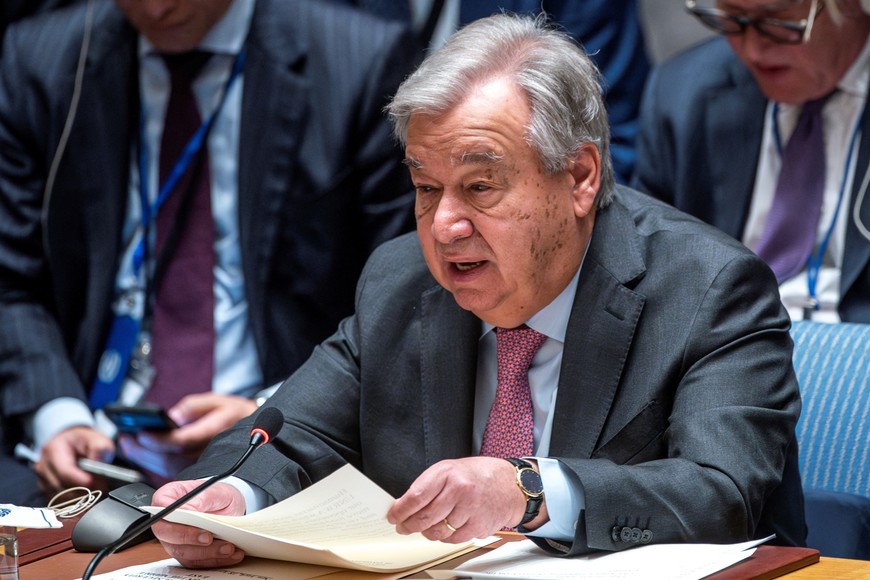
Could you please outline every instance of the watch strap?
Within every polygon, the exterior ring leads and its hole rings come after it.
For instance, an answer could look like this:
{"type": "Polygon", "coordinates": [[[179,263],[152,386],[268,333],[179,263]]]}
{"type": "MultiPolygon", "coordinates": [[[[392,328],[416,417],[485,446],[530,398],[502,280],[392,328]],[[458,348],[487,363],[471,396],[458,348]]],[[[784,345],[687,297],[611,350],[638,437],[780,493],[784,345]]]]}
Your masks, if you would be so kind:
{"type": "Polygon", "coordinates": [[[516,458],[503,458],[512,464],[516,468],[517,476],[517,484],[526,497],[527,500],[526,507],[520,526],[527,523],[537,517],[544,499],[543,492],[538,495],[531,495],[521,482],[520,475],[522,470],[530,470],[540,477],[537,471],[528,461],[516,458]]]}

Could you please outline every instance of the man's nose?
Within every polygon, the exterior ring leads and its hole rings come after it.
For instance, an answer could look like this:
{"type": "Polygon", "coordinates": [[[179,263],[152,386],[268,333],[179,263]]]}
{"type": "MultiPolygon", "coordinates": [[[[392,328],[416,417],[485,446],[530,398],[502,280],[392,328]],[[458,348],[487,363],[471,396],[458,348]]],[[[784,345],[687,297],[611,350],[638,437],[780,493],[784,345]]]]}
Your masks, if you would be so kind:
{"type": "Polygon", "coordinates": [[[432,226],[432,232],[436,241],[443,244],[448,244],[472,235],[474,229],[470,216],[469,209],[465,203],[457,196],[446,190],[441,197],[435,210],[432,226]]]}
{"type": "Polygon", "coordinates": [[[177,3],[177,0],[137,0],[141,3],[143,12],[152,20],[158,21],[167,15],[174,7],[177,3]]]}

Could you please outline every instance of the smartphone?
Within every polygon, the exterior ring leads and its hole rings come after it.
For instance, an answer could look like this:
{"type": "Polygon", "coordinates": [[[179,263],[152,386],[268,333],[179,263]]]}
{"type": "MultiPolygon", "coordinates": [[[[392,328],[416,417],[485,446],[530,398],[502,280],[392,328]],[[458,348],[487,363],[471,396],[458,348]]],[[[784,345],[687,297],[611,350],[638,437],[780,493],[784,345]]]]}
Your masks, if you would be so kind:
{"type": "Polygon", "coordinates": [[[90,473],[111,479],[127,483],[136,483],[142,481],[144,478],[143,474],[135,470],[114,465],[86,458],[79,458],[78,465],[81,469],[90,473]]]}
{"type": "Polygon", "coordinates": [[[121,433],[135,434],[143,430],[158,431],[168,431],[178,427],[168,415],[164,409],[154,406],[129,406],[114,404],[108,404],[103,409],[106,415],[118,428],[121,433]]]}

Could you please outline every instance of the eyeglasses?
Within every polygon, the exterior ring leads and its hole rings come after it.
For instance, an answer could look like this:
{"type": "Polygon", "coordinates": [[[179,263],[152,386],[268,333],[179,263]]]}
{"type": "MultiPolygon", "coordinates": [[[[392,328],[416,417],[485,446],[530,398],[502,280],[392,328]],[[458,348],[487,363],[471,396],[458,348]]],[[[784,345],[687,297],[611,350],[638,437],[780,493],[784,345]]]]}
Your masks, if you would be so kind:
{"type": "Polygon", "coordinates": [[[787,44],[801,44],[809,40],[815,19],[825,6],[825,0],[812,0],[808,17],[798,21],[769,18],[754,18],[729,14],[721,9],[697,6],[697,0],[686,0],[686,9],[707,27],[721,34],[727,35],[744,34],[748,26],[752,26],[763,36],[778,43],[787,44]]]}

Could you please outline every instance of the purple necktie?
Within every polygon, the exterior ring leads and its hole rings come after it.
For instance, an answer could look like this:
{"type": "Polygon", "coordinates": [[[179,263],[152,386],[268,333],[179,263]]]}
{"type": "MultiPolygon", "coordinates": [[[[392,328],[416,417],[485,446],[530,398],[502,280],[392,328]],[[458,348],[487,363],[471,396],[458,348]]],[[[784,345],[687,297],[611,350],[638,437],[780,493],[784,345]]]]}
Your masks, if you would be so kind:
{"type": "MultiPolygon", "coordinates": [[[[187,394],[210,391],[212,387],[215,335],[213,316],[214,312],[214,224],[211,208],[209,170],[207,146],[204,142],[199,154],[192,159],[183,176],[158,212],[156,223],[155,257],[162,271],[157,280],[152,320],[152,360],[155,371],[155,378],[145,400],[169,408],[187,394]]],[[[171,91],[166,113],[160,149],[160,184],[164,183],[173,167],[182,155],[182,150],[202,123],[191,85],[210,55],[198,52],[164,56],[171,80],[171,91]]]]}
{"type": "Polygon", "coordinates": [[[528,370],[537,352],[546,340],[546,336],[524,325],[523,325],[514,329],[496,328],[498,376],[495,399],[491,407],[483,436],[480,455],[503,458],[508,457],[525,457],[534,454],[534,418],[528,376],[528,370]]]}
{"type": "Polygon", "coordinates": [[[806,265],[815,244],[822,206],[825,181],[825,151],[824,147],[822,110],[830,94],[822,98],[804,104],[794,130],[782,154],[782,163],[773,203],[757,248],[757,254],[769,264],[780,284],[799,273],[806,265]]]}

